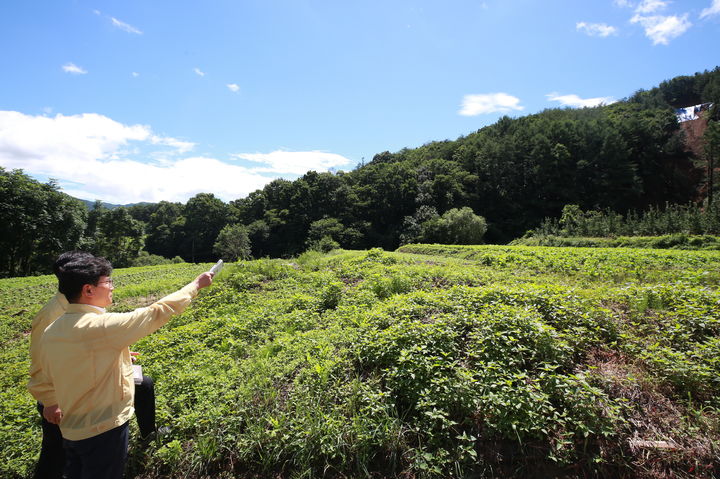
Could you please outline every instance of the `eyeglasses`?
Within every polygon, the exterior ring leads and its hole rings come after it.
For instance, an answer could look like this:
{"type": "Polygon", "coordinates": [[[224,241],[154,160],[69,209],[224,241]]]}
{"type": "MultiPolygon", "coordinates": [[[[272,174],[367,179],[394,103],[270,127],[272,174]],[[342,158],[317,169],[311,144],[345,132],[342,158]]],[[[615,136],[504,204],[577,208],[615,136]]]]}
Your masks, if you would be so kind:
{"type": "Polygon", "coordinates": [[[98,284],[105,283],[109,285],[111,287],[113,287],[113,279],[107,279],[109,280],[102,281],[98,281],[98,284]]]}

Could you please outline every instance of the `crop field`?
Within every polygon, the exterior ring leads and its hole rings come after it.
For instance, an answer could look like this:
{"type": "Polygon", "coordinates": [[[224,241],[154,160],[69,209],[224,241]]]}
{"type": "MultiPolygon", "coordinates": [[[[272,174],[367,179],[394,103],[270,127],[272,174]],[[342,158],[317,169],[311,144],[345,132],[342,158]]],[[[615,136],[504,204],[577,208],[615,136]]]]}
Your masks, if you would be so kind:
{"type": "MultiPolygon", "coordinates": [[[[246,478],[375,477],[429,478],[436,477],[714,477],[720,474],[720,252],[631,249],[408,245],[395,252],[361,251],[309,252],[291,260],[258,260],[229,265],[185,313],[134,346],[144,370],[156,380],[158,424],[172,426],[172,433],[144,447],[131,438],[128,477],[241,477],[246,478]]],[[[0,280],[0,328],[4,371],[0,380],[0,477],[29,477],[39,450],[40,428],[33,400],[24,388],[29,364],[27,334],[32,316],[54,292],[54,277],[0,280]]],[[[144,305],[187,282],[210,265],[177,265],[116,270],[116,311],[144,305]]]]}

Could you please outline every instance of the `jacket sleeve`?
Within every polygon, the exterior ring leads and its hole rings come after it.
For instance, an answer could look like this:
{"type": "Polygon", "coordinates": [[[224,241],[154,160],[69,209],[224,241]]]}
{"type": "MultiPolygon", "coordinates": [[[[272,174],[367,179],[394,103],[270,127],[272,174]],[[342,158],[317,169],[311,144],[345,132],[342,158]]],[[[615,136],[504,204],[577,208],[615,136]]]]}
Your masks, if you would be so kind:
{"type": "Polygon", "coordinates": [[[57,404],[57,400],[55,394],[55,390],[52,382],[44,373],[44,369],[38,369],[31,373],[31,377],[27,385],[27,387],[33,397],[44,405],[48,406],[57,404]]]}
{"type": "Polygon", "coordinates": [[[121,349],[129,346],[138,340],[152,333],[167,323],[171,316],[182,313],[196,295],[198,291],[197,285],[193,282],[181,289],[159,300],[148,307],[138,309],[128,313],[112,313],[104,315],[104,326],[107,342],[114,348],[121,349]]]}
{"type": "Polygon", "coordinates": [[[67,304],[65,297],[57,293],[38,313],[33,320],[31,332],[30,351],[30,357],[31,361],[29,374],[30,378],[28,382],[27,387],[34,398],[45,405],[53,405],[57,404],[54,387],[51,381],[43,371],[41,363],[42,352],[40,346],[40,342],[45,328],[59,318],[65,311],[63,304],[67,304]]]}

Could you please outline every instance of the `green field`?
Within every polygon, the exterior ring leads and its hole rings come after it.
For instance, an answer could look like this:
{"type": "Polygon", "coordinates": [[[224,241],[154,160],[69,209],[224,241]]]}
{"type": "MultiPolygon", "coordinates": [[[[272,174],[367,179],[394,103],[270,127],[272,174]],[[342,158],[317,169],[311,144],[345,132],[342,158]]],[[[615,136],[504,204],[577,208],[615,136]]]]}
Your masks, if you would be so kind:
{"type": "MultiPolygon", "coordinates": [[[[379,250],[308,253],[292,260],[259,260],[228,266],[187,311],[158,332],[136,344],[144,371],[156,380],[158,424],[172,426],[172,433],[143,449],[132,440],[128,477],[713,477],[719,473],[720,422],[720,252],[629,249],[411,245],[392,253],[379,250]]],[[[4,370],[0,385],[0,476],[21,478],[30,474],[39,448],[39,419],[24,385],[28,367],[28,328],[33,315],[54,291],[54,278],[46,277],[0,280],[0,314],[4,370]]],[[[115,272],[117,311],[143,305],[181,285],[210,265],[178,265],[122,269],[115,272]]]]}

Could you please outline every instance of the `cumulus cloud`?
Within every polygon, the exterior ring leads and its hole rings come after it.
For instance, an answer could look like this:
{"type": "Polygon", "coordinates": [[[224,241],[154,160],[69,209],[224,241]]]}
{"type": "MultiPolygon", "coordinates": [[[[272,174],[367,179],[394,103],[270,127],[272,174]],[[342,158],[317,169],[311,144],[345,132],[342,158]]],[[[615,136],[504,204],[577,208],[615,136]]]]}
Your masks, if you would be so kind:
{"type": "Polygon", "coordinates": [[[143,32],[131,25],[126,23],[119,20],[114,17],[110,17],[111,23],[116,27],[126,32],[135,34],[139,35],[143,35],[143,32]]]}
{"type": "Polygon", "coordinates": [[[612,26],[607,25],[603,23],[595,23],[577,22],[576,27],[577,31],[580,31],[590,36],[608,37],[608,36],[617,34],[617,28],[612,26]]]}
{"type": "Polygon", "coordinates": [[[301,175],[311,170],[318,171],[326,171],[330,169],[348,165],[351,161],[341,155],[319,151],[309,151],[303,152],[278,150],[273,152],[265,154],[261,153],[246,153],[234,155],[237,158],[264,164],[269,166],[256,168],[255,167],[254,171],[265,173],[301,175]]]}
{"type": "Polygon", "coordinates": [[[635,13],[643,15],[644,14],[651,14],[663,9],[668,5],[669,1],[665,0],[643,0],[638,6],[635,11],[635,13]]]}
{"type": "Polygon", "coordinates": [[[706,17],[715,15],[720,14],[720,0],[713,0],[712,5],[702,10],[700,17],[701,19],[706,17]]]}
{"type": "Polygon", "coordinates": [[[631,7],[632,5],[632,3],[628,0],[614,0],[614,2],[613,2],[616,6],[623,7],[631,7]]]}
{"type": "Polygon", "coordinates": [[[236,93],[239,92],[240,88],[239,85],[232,83],[234,84],[228,84],[226,85],[229,90],[236,93]]]}
{"type": "Polygon", "coordinates": [[[546,96],[549,101],[555,101],[564,106],[575,107],[579,108],[586,107],[594,107],[605,103],[605,105],[614,103],[617,101],[609,97],[600,97],[584,99],[575,94],[565,95],[560,95],[556,93],[551,93],[546,96]]]}
{"type": "Polygon", "coordinates": [[[249,167],[240,165],[205,156],[182,156],[194,147],[193,143],[155,134],[148,125],[125,125],[102,115],[94,114],[43,116],[34,116],[12,111],[0,111],[0,166],[10,169],[20,168],[31,175],[55,178],[66,193],[80,198],[97,199],[122,204],[144,201],[185,201],[199,192],[211,192],[226,201],[242,197],[263,186],[273,179],[267,172],[302,174],[311,168],[320,171],[350,163],[343,156],[320,152],[274,152],[269,154],[237,155],[259,164],[249,167]],[[147,162],[146,158],[159,158],[162,160],[147,162]]]}
{"type": "Polygon", "coordinates": [[[465,95],[462,102],[461,108],[458,113],[464,116],[473,116],[497,112],[509,112],[512,110],[522,111],[524,107],[519,105],[520,100],[518,98],[505,93],[491,93],[489,94],[477,94],[465,95]]]}
{"type": "Polygon", "coordinates": [[[680,16],[675,15],[671,16],[662,16],[658,15],[650,16],[644,16],[637,14],[631,19],[631,23],[637,23],[643,26],[646,36],[652,40],[654,45],[661,44],[668,45],[669,41],[681,35],[692,26],[687,14],[680,16]]]}
{"type": "Polygon", "coordinates": [[[78,66],[71,62],[69,62],[62,66],[63,71],[73,74],[87,74],[88,72],[84,69],[78,66]]]}
{"type": "Polygon", "coordinates": [[[205,73],[198,68],[194,68],[194,72],[199,76],[204,77],[205,75],[205,73]]]}

